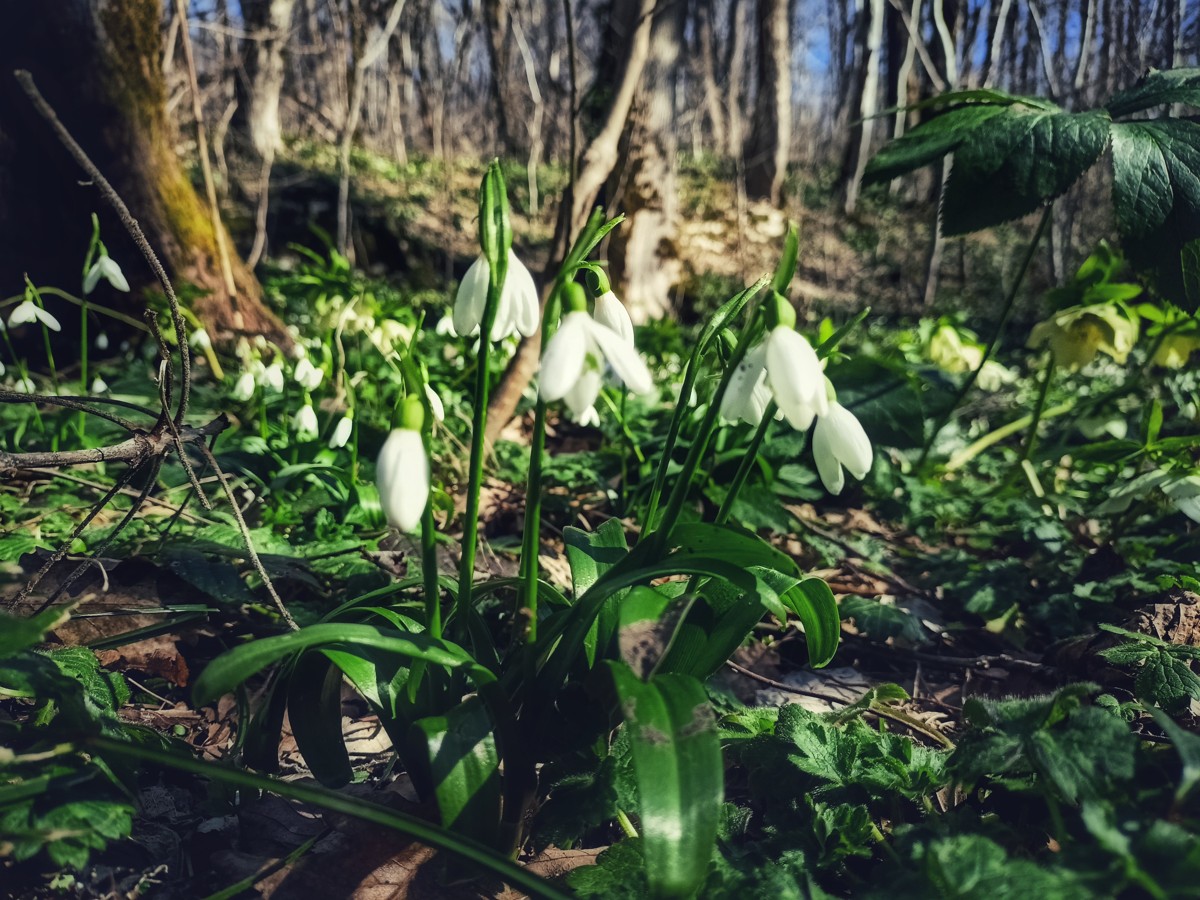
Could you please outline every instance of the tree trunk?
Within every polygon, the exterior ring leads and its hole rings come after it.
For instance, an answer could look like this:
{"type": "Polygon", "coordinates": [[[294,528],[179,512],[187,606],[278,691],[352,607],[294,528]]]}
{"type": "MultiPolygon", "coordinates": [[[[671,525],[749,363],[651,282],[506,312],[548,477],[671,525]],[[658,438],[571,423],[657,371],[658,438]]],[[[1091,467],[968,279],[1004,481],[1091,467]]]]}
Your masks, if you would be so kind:
{"type": "Polygon", "coordinates": [[[613,188],[609,193],[616,211],[624,213],[627,220],[611,235],[608,252],[612,280],[636,324],[669,314],[671,289],[680,281],[681,267],[676,245],[676,208],[675,159],[678,147],[674,129],[675,81],[683,42],[684,4],[671,4],[655,12],[650,53],[636,101],[622,140],[623,157],[613,176],[613,188]]]}
{"type": "MultiPolygon", "coordinates": [[[[31,15],[18,0],[0,0],[7,25],[0,32],[0,56],[5,63],[0,82],[0,245],[0,283],[8,294],[20,290],[24,271],[34,282],[78,291],[81,266],[91,230],[90,213],[98,212],[105,245],[135,288],[151,286],[155,281],[114,215],[90,186],[81,186],[79,171],[9,74],[18,67],[30,70],[40,89],[68,129],[124,199],[173,279],[200,289],[191,308],[215,337],[241,332],[263,334],[283,346],[291,343],[279,320],[263,305],[260,285],[240,258],[231,258],[236,295],[229,294],[220,270],[216,232],[209,214],[173,150],[174,137],[166,116],[160,27],[161,5],[157,0],[60,0],[31,15]]],[[[138,314],[141,308],[140,289],[129,296],[105,292],[101,302],[138,314]]],[[[66,323],[78,316],[59,316],[66,323]]]]}
{"type": "Polygon", "coordinates": [[[717,51],[713,25],[713,0],[700,0],[696,8],[698,54],[700,73],[703,86],[705,108],[710,124],[710,135],[715,153],[719,155],[724,153],[728,150],[727,139],[726,118],[717,77],[717,51]]]}
{"type": "Polygon", "coordinates": [[[757,57],[757,92],[751,131],[744,147],[745,178],[748,197],[767,200],[779,207],[789,155],[791,134],[791,100],[790,33],[788,17],[788,0],[758,0],[757,13],[758,52],[757,57]]]}
{"type": "Polygon", "coordinates": [[[497,138],[498,146],[486,156],[507,154],[518,149],[510,123],[508,99],[510,95],[509,84],[509,50],[511,43],[510,21],[511,17],[508,0],[483,0],[482,9],[491,80],[491,96],[498,134],[497,138]]]}
{"type": "Polygon", "coordinates": [[[879,107],[880,58],[883,42],[885,13],[884,0],[870,0],[864,13],[869,17],[865,47],[865,68],[859,106],[860,124],[856,127],[857,143],[851,147],[854,154],[853,168],[846,166],[850,174],[846,184],[844,209],[847,214],[853,213],[857,204],[862,177],[869,158],[877,112],[879,107]]]}

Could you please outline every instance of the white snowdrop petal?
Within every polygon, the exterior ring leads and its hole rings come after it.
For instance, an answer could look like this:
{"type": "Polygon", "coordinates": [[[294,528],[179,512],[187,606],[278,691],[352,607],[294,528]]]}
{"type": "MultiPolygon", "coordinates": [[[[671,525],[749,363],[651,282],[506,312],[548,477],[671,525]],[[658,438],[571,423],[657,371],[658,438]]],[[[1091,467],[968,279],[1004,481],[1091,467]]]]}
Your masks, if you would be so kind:
{"type": "Polygon", "coordinates": [[[454,306],[452,321],[455,332],[461,336],[467,336],[480,326],[486,304],[490,271],[486,258],[480,255],[468,269],[459,285],[454,306]]]}
{"type": "Polygon", "coordinates": [[[106,256],[102,256],[97,262],[103,275],[115,289],[124,292],[129,292],[130,288],[127,280],[119,266],[111,257],[106,256]]]}
{"type": "Polygon", "coordinates": [[[517,331],[528,338],[536,333],[540,324],[540,304],[538,290],[532,275],[527,268],[510,249],[508,255],[508,265],[502,297],[502,302],[508,309],[508,314],[517,331]]]}
{"type": "Polygon", "coordinates": [[[28,300],[25,300],[15,307],[9,317],[8,321],[9,327],[15,327],[24,324],[32,323],[37,320],[37,306],[28,300]]]}
{"type": "Polygon", "coordinates": [[[766,366],[770,387],[777,403],[793,426],[799,429],[806,418],[811,423],[810,410],[822,415],[828,408],[824,387],[824,376],[814,350],[804,337],[787,326],[777,326],[766,340],[766,366]]]}
{"type": "Polygon", "coordinates": [[[61,331],[61,326],[57,319],[48,312],[38,307],[35,307],[35,318],[39,321],[49,330],[57,332],[61,331]]]}
{"type": "Polygon", "coordinates": [[[837,457],[854,477],[861,480],[870,469],[873,459],[873,449],[869,438],[858,419],[849,410],[837,403],[832,403],[826,417],[831,431],[830,440],[837,457]]]}
{"type": "Polygon", "coordinates": [[[634,394],[650,394],[653,390],[653,379],[647,366],[633,345],[625,342],[621,336],[606,326],[587,318],[588,335],[601,351],[611,366],[614,372],[634,394]]]}
{"type": "Polygon", "coordinates": [[[429,499],[430,471],[429,462],[420,433],[406,429],[394,429],[385,442],[378,459],[376,477],[382,508],[390,524],[404,532],[412,531],[419,524],[429,499]]]}
{"type": "Polygon", "coordinates": [[[634,333],[632,321],[624,305],[615,295],[612,291],[607,291],[596,298],[594,316],[597,322],[608,327],[620,336],[631,346],[634,342],[634,333]]]}
{"type": "Polygon", "coordinates": [[[344,447],[348,442],[353,430],[353,419],[349,416],[343,416],[338,422],[330,438],[328,446],[332,449],[338,449],[344,447]]]}
{"type": "Polygon", "coordinates": [[[812,451],[820,479],[830,493],[836,495],[842,491],[845,481],[843,468],[836,456],[831,441],[829,420],[823,417],[819,419],[812,438],[812,451]]]}
{"type": "Polygon", "coordinates": [[[85,295],[91,293],[97,285],[101,276],[100,266],[98,261],[91,266],[85,276],[83,284],[83,291],[85,295]]]}
{"type": "Polygon", "coordinates": [[[570,313],[563,318],[561,325],[548,344],[542,358],[539,382],[539,396],[546,402],[553,402],[563,398],[577,382],[583,372],[589,344],[589,327],[591,321],[586,312],[579,311],[570,313]]]}
{"type": "Polygon", "coordinates": [[[599,395],[603,381],[601,373],[594,368],[586,368],[582,373],[571,390],[567,392],[563,399],[573,418],[581,424],[598,424],[598,416],[595,411],[594,404],[599,395]],[[587,422],[589,410],[596,419],[595,423],[587,422]]]}
{"type": "Polygon", "coordinates": [[[437,392],[427,383],[424,386],[424,392],[429,404],[431,412],[435,421],[442,422],[445,420],[445,411],[443,403],[437,392]]]}

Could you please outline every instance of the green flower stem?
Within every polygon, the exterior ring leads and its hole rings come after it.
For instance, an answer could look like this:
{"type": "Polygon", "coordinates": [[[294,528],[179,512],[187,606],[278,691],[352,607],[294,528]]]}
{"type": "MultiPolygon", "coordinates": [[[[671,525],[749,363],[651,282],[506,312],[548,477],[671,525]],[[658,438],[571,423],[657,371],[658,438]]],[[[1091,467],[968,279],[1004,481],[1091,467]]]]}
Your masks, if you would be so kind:
{"type": "Polygon", "coordinates": [[[915,467],[919,471],[923,468],[939,433],[948,423],[975,383],[982,369],[991,358],[1014,308],[1018,292],[1025,279],[1036,250],[1050,223],[1053,205],[1045,207],[1036,230],[1028,245],[1015,278],[1005,299],[999,319],[985,348],[979,364],[968,376],[956,393],[950,405],[940,416],[931,430],[915,467]]]}
{"type": "Polygon", "coordinates": [[[571,900],[571,895],[477,841],[432,824],[424,819],[326,789],[277,780],[220,764],[201,762],[183,754],[125,742],[102,736],[88,738],[87,748],[99,755],[171,768],[251,791],[264,791],[395,830],[432,847],[445,850],[493,872],[508,883],[544,900],[571,900]]]}
{"type": "MultiPolygon", "coordinates": [[[[436,549],[436,528],[433,515],[432,495],[427,502],[421,518],[421,537],[422,571],[426,616],[426,629],[431,637],[439,640],[442,636],[441,597],[438,576],[438,569],[436,549]]],[[[424,436],[427,455],[429,452],[430,436],[427,431],[424,436]]]]}
{"type": "Polygon", "coordinates": [[[1048,361],[1039,388],[1039,392],[1036,400],[1028,435],[1020,457],[1016,463],[1019,465],[1030,458],[1036,444],[1038,428],[1043,417],[1049,390],[1056,369],[1052,356],[1048,361]]]}
{"type": "Polygon", "coordinates": [[[543,473],[545,450],[546,404],[540,399],[536,402],[526,494],[525,516],[520,565],[520,576],[522,580],[522,614],[528,617],[524,640],[530,645],[537,641],[538,627],[538,559],[543,487],[543,473]]]}
{"type": "Polygon", "coordinates": [[[463,627],[467,621],[467,608],[471,601],[478,536],[480,497],[490,383],[489,362],[491,343],[490,335],[497,313],[502,283],[494,277],[489,286],[486,304],[480,328],[479,350],[477,355],[472,424],[472,435],[459,578],[459,590],[456,599],[456,614],[463,627]]]}
{"type": "Polygon", "coordinates": [[[758,453],[766,434],[774,420],[776,405],[772,400],[768,405],[743,456],[715,518],[715,524],[724,524],[728,519],[737,496],[755,465],[757,460],[758,453]]]}

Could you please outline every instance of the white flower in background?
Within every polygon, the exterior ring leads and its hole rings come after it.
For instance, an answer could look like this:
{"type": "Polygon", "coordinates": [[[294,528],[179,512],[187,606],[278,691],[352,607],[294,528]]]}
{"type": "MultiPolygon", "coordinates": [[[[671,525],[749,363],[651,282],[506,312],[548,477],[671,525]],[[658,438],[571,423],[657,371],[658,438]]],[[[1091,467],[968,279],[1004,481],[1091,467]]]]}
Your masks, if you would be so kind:
{"type": "Polygon", "coordinates": [[[353,417],[349,414],[345,414],[338,422],[329,440],[328,446],[332,449],[338,449],[344,447],[348,442],[353,430],[353,417]]]}
{"type": "Polygon", "coordinates": [[[101,377],[97,376],[93,381],[90,388],[92,394],[98,395],[106,392],[110,389],[108,385],[101,377]]]}
{"type": "Polygon", "coordinates": [[[435,421],[440,422],[444,422],[445,418],[445,412],[444,405],[440,397],[434,389],[426,382],[424,385],[424,392],[429,404],[430,410],[435,421]]]}
{"type": "Polygon", "coordinates": [[[634,393],[647,394],[653,390],[653,381],[647,366],[633,346],[609,327],[596,321],[586,311],[578,310],[566,313],[559,328],[547,345],[541,364],[539,395],[546,403],[564,399],[577,420],[593,406],[601,388],[603,364],[606,360],[618,378],[634,393]]]}
{"type": "Polygon", "coordinates": [[[623,303],[609,290],[599,295],[595,301],[594,316],[596,321],[608,327],[619,335],[632,346],[634,342],[634,331],[632,321],[623,303]]]}
{"type": "Polygon", "coordinates": [[[40,323],[50,330],[57,332],[61,331],[61,326],[55,317],[40,307],[31,300],[26,299],[14,308],[8,319],[8,325],[12,327],[35,322],[40,323]]]}
{"type": "MultiPolygon", "coordinates": [[[[539,323],[539,296],[533,277],[510,249],[508,255],[507,271],[491,333],[492,341],[499,340],[518,332],[527,337],[536,333],[539,323]]],[[[459,336],[470,336],[480,327],[486,304],[489,284],[490,268],[486,258],[481,254],[469,268],[458,288],[453,314],[453,327],[459,336]]]]}
{"type": "Polygon", "coordinates": [[[27,376],[17,379],[13,387],[15,391],[25,394],[33,394],[37,392],[36,384],[28,377],[27,376]]]}
{"type": "Polygon", "coordinates": [[[274,362],[268,366],[264,367],[260,373],[260,383],[271,390],[275,393],[282,393],[284,389],[284,375],[282,367],[279,362],[274,362]]]}
{"type": "Polygon", "coordinates": [[[1164,493],[1170,498],[1178,510],[1195,522],[1200,523],[1200,475],[1191,475],[1162,488],[1164,493]]]}
{"type": "Polygon", "coordinates": [[[975,382],[983,391],[995,392],[1007,385],[1013,383],[1017,377],[1016,373],[994,360],[990,359],[983,363],[975,382]]]}
{"type": "Polygon", "coordinates": [[[254,371],[247,370],[242,372],[239,376],[231,392],[232,399],[241,402],[249,401],[254,395],[257,385],[254,371]]]}
{"type": "Polygon", "coordinates": [[[90,294],[96,287],[101,277],[108,281],[113,288],[123,292],[128,292],[130,287],[126,278],[117,263],[104,253],[94,263],[85,276],[83,288],[85,294],[90,294]]]}
{"type": "Polygon", "coordinates": [[[323,370],[313,365],[306,355],[298,361],[293,374],[295,381],[306,390],[315,390],[321,383],[324,375],[323,370]]]}
{"type": "Polygon", "coordinates": [[[2,361],[0,361],[0,377],[3,377],[6,371],[6,367],[4,365],[2,361]]]}
{"type": "Polygon", "coordinates": [[[109,347],[109,338],[105,332],[100,332],[95,339],[95,348],[101,351],[107,351],[109,347]]]}
{"type": "Polygon", "coordinates": [[[414,430],[399,428],[392,430],[381,451],[377,462],[376,479],[382,508],[390,524],[404,532],[412,531],[419,523],[428,502],[430,487],[430,468],[421,434],[414,430]]]}
{"type": "Polygon", "coordinates": [[[807,431],[815,416],[823,416],[829,411],[829,405],[821,363],[808,341],[792,328],[781,325],[773,329],[764,343],[766,352],[765,359],[767,381],[777,405],[790,424],[799,431],[807,431]]]}
{"type": "Polygon", "coordinates": [[[298,440],[304,441],[315,439],[319,433],[319,425],[315,411],[310,403],[306,403],[293,416],[292,425],[298,440]]]}
{"type": "Polygon", "coordinates": [[[873,459],[873,452],[870,440],[858,419],[848,410],[836,402],[828,403],[828,410],[818,417],[812,440],[813,455],[820,478],[828,491],[833,494],[839,494],[845,485],[843,466],[856,478],[861,480],[870,469],[873,459]]]}
{"type": "Polygon", "coordinates": [[[390,356],[398,346],[402,348],[407,347],[413,340],[414,330],[411,326],[389,319],[384,319],[378,327],[373,327],[368,333],[371,341],[378,351],[385,357],[390,356]]]}
{"type": "Polygon", "coordinates": [[[201,327],[190,334],[188,341],[189,345],[194,348],[205,352],[211,349],[212,345],[211,339],[205,328],[201,327]]]}
{"type": "Polygon", "coordinates": [[[447,337],[456,337],[457,333],[454,326],[453,316],[450,314],[444,314],[437,322],[435,328],[435,335],[447,337]]]}

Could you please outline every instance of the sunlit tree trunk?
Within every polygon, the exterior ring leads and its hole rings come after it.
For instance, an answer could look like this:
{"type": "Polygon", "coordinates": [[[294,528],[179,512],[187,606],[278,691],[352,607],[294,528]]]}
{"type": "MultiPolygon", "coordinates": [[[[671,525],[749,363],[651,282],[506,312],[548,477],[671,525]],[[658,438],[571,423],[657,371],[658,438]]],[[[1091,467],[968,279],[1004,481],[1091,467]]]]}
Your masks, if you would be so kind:
{"type": "MultiPolygon", "coordinates": [[[[24,271],[36,282],[78,290],[93,210],[101,215],[103,237],[111,255],[122,265],[135,288],[154,283],[134,246],[93,188],[79,183],[81,174],[11,78],[12,69],[27,68],[68,129],[124,199],[175,281],[198,288],[190,307],[217,336],[238,332],[261,333],[281,343],[290,343],[279,321],[262,303],[261,290],[252,273],[236,255],[231,259],[236,294],[228,292],[220,268],[216,234],[210,213],[192,185],[174,151],[174,137],[166,115],[160,25],[163,6],[156,0],[65,0],[41,6],[35,16],[16,0],[0,0],[5,26],[0,32],[0,56],[5,62],[0,81],[0,284],[6,294],[20,290],[24,271]]],[[[104,303],[139,309],[140,291],[131,295],[105,294],[104,303]]]]}

